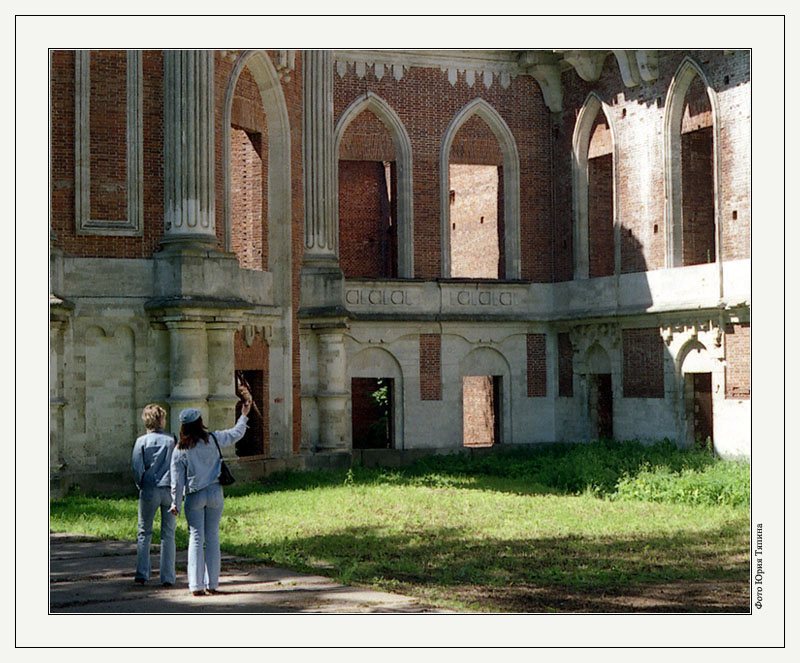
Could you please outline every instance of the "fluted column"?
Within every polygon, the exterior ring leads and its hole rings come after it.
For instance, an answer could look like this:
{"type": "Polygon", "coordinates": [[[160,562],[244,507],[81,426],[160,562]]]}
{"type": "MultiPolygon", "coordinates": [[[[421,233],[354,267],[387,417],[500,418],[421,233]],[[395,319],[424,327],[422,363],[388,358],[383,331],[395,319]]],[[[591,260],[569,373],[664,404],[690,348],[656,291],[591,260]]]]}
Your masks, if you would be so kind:
{"type": "Polygon", "coordinates": [[[174,50],[164,52],[164,84],[165,106],[164,138],[165,162],[164,176],[165,196],[165,234],[162,242],[216,242],[215,214],[214,157],[214,50],[174,50]]]}
{"type": "Polygon", "coordinates": [[[336,262],[338,254],[337,202],[337,171],[335,162],[333,88],[333,59],[331,51],[313,50],[303,52],[303,79],[304,95],[303,99],[304,131],[303,153],[305,188],[305,244],[304,261],[323,260],[336,262]]]}

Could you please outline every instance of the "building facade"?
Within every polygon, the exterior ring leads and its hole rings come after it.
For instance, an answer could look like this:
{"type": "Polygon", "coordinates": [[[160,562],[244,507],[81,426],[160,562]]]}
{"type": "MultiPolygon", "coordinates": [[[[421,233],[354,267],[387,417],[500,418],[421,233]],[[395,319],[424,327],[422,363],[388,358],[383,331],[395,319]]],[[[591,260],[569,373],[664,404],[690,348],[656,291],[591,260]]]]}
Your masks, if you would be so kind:
{"type": "Polygon", "coordinates": [[[141,432],[140,408],[153,400],[167,407],[173,432],[182,407],[197,407],[215,429],[232,425],[242,384],[253,394],[258,410],[231,460],[239,477],[257,477],[278,469],[340,466],[351,461],[397,463],[422,453],[478,447],[584,441],[604,437],[648,441],[669,438],[684,447],[707,441],[723,456],[750,456],[750,55],[748,51],[209,51],[51,51],[50,452],[52,488],[125,489],[133,441],[141,432]]]}

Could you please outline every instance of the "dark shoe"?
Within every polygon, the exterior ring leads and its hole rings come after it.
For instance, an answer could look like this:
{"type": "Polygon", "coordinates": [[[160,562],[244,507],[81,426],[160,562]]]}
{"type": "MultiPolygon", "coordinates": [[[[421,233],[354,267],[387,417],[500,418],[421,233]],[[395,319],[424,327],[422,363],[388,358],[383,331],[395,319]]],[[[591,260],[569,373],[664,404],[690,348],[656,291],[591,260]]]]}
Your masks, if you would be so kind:
{"type": "Polygon", "coordinates": [[[137,584],[144,585],[146,581],[144,578],[138,578],[138,577],[134,579],[134,582],[137,584]]]}
{"type": "Polygon", "coordinates": [[[169,588],[174,586],[174,583],[167,582],[163,582],[162,585],[165,588],[169,588]]]}
{"type": "Polygon", "coordinates": [[[191,591],[194,596],[203,596],[205,595],[205,591],[203,590],[199,590],[195,591],[191,591]]]}
{"type": "Polygon", "coordinates": [[[210,588],[206,590],[208,594],[217,595],[221,594],[225,594],[226,593],[217,589],[210,589],[210,588]]]}

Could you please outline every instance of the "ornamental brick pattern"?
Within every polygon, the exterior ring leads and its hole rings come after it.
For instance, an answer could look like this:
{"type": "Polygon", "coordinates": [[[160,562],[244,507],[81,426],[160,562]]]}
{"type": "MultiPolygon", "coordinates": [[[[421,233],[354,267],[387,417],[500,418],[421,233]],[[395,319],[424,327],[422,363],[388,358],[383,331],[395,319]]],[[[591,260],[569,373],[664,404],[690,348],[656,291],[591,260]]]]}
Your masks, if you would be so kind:
{"type": "Polygon", "coordinates": [[[420,334],[420,400],[441,400],[441,336],[437,334],[420,334]]]}
{"type": "Polygon", "coordinates": [[[726,384],[725,399],[750,399],[750,324],[739,324],[725,325],[725,354],[726,358],[725,375],[726,384]]]}
{"type": "Polygon", "coordinates": [[[547,397],[546,344],[546,334],[527,334],[526,344],[527,348],[527,397],[547,397]]]}
{"type": "Polygon", "coordinates": [[[664,345],[659,328],[646,328],[642,329],[622,329],[623,365],[623,396],[627,398],[664,398],[664,345]]]}

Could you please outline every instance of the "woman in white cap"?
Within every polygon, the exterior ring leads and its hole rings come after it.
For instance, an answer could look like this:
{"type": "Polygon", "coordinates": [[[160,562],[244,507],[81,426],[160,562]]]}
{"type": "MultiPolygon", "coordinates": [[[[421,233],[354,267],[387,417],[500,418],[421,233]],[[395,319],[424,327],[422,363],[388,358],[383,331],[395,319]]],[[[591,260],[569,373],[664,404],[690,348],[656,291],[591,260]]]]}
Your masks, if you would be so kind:
{"type": "Polygon", "coordinates": [[[171,511],[175,516],[179,513],[185,490],[185,510],[189,531],[188,566],[187,572],[190,590],[196,597],[207,593],[218,593],[220,566],[219,525],[223,509],[223,489],[219,482],[221,467],[221,456],[217,446],[221,447],[232,445],[245,435],[251,402],[243,404],[240,416],[234,428],[210,433],[203,423],[200,411],[192,408],[182,410],[179,416],[181,424],[180,436],[171,460],[171,511]],[[209,441],[210,435],[214,441],[209,441]]]}

